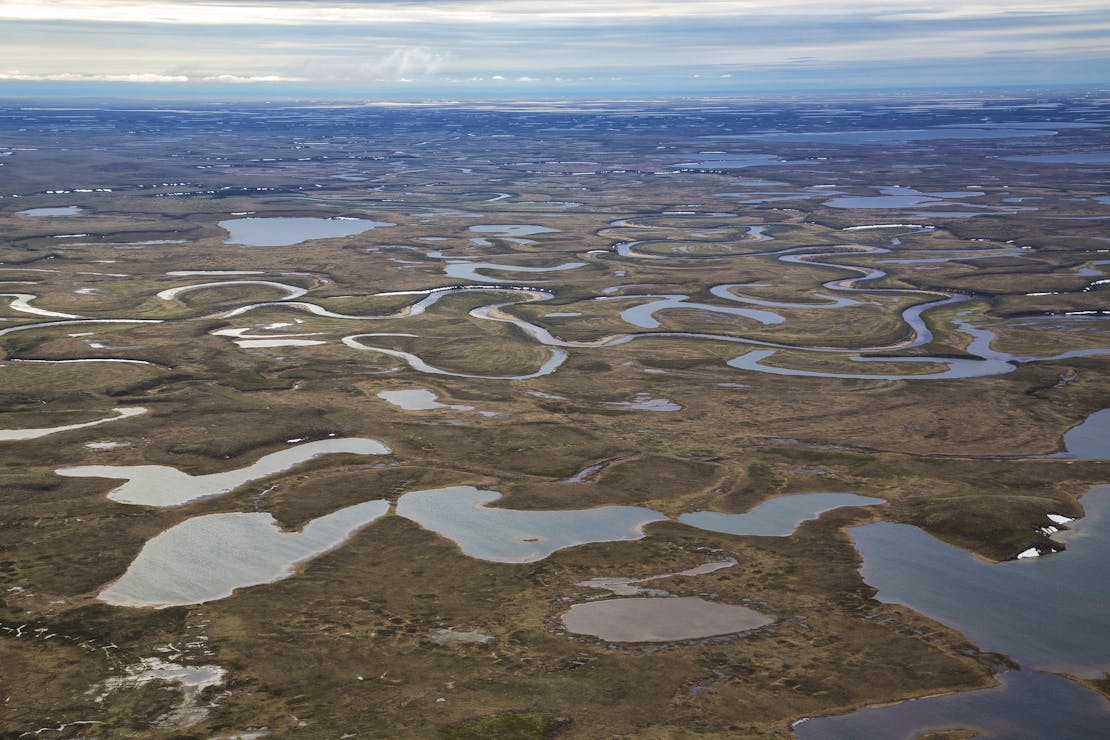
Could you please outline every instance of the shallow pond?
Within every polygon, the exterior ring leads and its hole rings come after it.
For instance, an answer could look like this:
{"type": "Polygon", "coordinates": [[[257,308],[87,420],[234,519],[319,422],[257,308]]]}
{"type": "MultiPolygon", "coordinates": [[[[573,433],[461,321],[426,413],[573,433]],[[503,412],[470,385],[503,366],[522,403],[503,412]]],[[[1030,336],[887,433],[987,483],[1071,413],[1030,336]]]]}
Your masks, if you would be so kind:
{"type": "Polygon", "coordinates": [[[331,454],[383,455],[391,452],[390,448],[378,440],[362,438],[324,439],[267,454],[251,465],[226,472],[194,476],[171,467],[158,465],[118,466],[79,466],[56,469],[56,474],[68,477],[93,477],[123,479],[128,481],[108,493],[108,499],[121,503],[160,507],[180,506],[199,499],[225,494],[249,482],[285,471],[320,455],[331,454]]]}
{"type": "Polygon", "coordinates": [[[731,558],[727,560],[708,562],[680,572],[660,574],[636,578],[624,577],[599,577],[576,584],[585,587],[609,591],[613,596],[669,595],[660,589],[644,588],[638,584],[678,577],[690,577],[709,574],[738,565],[738,561],[731,558]]]}
{"type": "Polygon", "coordinates": [[[665,398],[654,398],[650,393],[637,393],[632,401],[620,402],[604,402],[606,406],[619,410],[636,411],[673,412],[682,410],[684,407],[680,404],[665,398]]]}
{"type": "Polygon", "coordinates": [[[500,493],[463,486],[408,492],[397,501],[396,513],[413,521],[423,527],[457,543],[464,554],[478,559],[510,563],[534,562],[547,557],[557,550],[587,543],[642,539],[643,526],[651,522],[667,520],[665,516],[645,508],[625,506],[609,506],[580,510],[532,511],[495,508],[488,506],[501,497],[500,493]]]}
{"type": "Polygon", "coordinates": [[[622,598],[588,602],[574,605],[561,619],[569,632],[594,636],[609,642],[665,642],[718,636],[756,629],[772,623],[773,618],[745,607],[718,603],[695,597],[680,597],[648,598],[622,598]]]}
{"type": "Polygon", "coordinates": [[[299,532],[283,532],[269,513],[236,513],[214,514],[192,518],[165,531],[148,541],[122,577],[100,592],[98,599],[113,605],[160,608],[206,602],[227,597],[237,588],[273,582],[292,576],[296,565],[339,546],[359,529],[385,515],[390,507],[387,501],[375,500],[348,507],[311,521],[299,532]]]}
{"type": "Polygon", "coordinates": [[[353,236],[379,227],[392,226],[396,224],[362,219],[344,218],[282,217],[264,218],[225,219],[216,224],[227,231],[229,235],[225,243],[256,247],[289,246],[312,240],[353,236]]]}
{"type": "Polygon", "coordinates": [[[469,227],[471,232],[486,233],[500,237],[523,237],[545,233],[558,233],[557,229],[537,225],[521,224],[482,224],[469,227]]]}
{"type": "Polygon", "coordinates": [[[744,514],[729,514],[707,511],[684,514],[678,518],[681,523],[704,530],[739,535],[787,537],[804,521],[818,518],[822,513],[846,506],[866,506],[887,503],[882,499],[847,493],[810,493],[781,496],[762,502],[744,514]]]}
{"type": "Polygon", "coordinates": [[[498,278],[493,278],[480,274],[478,270],[486,270],[521,273],[537,273],[568,270],[582,267],[586,263],[578,262],[569,262],[549,267],[535,267],[517,266],[485,262],[457,262],[444,265],[444,273],[449,277],[487,283],[496,283],[501,282],[498,278]]]}
{"type": "Polygon", "coordinates": [[[82,423],[43,428],[27,429],[0,429],[0,442],[11,441],[19,441],[35,439],[60,432],[91,427],[147,413],[148,409],[143,407],[128,407],[114,410],[115,416],[82,423]]]}
{"type": "Polygon", "coordinates": [[[473,410],[472,406],[444,404],[437,401],[437,395],[428,389],[411,389],[384,391],[377,393],[378,397],[404,410],[422,410],[449,409],[463,411],[473,410]]]}
{"type": "Polygon", "coordinates": [[[50,207],[34,208],[20,211],[15,215],[21,215],[35,217],[55,217],[74,216],[80,214],[82,209],[77,206],[66,206],[62,207],[50,207]]]}

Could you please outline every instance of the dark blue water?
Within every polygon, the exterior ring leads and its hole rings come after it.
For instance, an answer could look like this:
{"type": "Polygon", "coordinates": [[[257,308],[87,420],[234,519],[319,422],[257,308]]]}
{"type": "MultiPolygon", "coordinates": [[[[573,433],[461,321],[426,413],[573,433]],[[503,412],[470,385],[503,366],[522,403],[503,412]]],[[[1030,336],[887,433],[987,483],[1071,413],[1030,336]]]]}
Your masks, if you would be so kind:
{"type": "Polygon", "coordinates": [[[976,691],[930,697],[883,707],[865,709],[846,715],[813,719],[794,725],[798,740],[912,740],[925,733],[959,728],[975,730],[978,737],[1011,740],[1094,740],[1107,737],[1110,726],[1110,702],[1095,692],[1065,678],[1045,673],[1022,671],[1001,675],[1002,686],[976,691]]]}

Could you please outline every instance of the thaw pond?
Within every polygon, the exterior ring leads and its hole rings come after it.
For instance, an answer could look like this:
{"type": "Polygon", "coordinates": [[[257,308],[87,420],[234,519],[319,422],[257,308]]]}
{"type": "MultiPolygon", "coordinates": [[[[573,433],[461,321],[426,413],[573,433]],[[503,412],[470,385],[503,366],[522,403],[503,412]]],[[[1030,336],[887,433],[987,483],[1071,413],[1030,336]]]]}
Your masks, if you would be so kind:
{"type": "Polygon", "coordinates": [[[44,428],[26,429],[0,429],[0,442],[11,441],[19,441],[35,439],[60,432],[91,427],[147,413],[148,409],[144,407],[127,407],[113,410],[116,416],[108,417],[88,422],[44,428]]]}
{"type": "Polygon", "coordinates": [[[328,454],[384,455],[391,452],[390,448],[378,440],[363,438],[344,438],[310,442],[266,455],[249,466],[221,473],[193,476],[168,466],[152,465],[124,466],[79,466],[56,469],[56,474],[68,477],[93,477],[123,479],[128,481],[108,493],[108,499],[121,503],[160,507],[180,506],[199,499],[225,494],[249,482],[285,471],[318,456],[328,454]]]}
{"type": "Polygon", "coordinates": [[[1064,435],[1064,441],[1067,456],[1087,460],[1105,460],[1110,459],[1110,409],[1104,409],[1090,415],[1083,423],[1067,431],[1064,435]]]}
{"type": "Polygon", "coordinates": [[[378,397],[404,410],[421,410],[448,409],[462,411],[474,410],[472,406],[444,404],[437,401],[437,395],[428,389],[417,388],[401,390],[383,391],[377,394],[378,397]]]}
{"type": "Polygon", "coordinates": [[[673,412],[682,410],[684,407],[680,404],[665,398],[654,398],[650,393],[637,393],[632,401],[620,402],[605,402],[604,405],[616,409],[626,411],[640,411],[673,412]]]}
{"type": "Polygon", "coordinates": [[[1085,517],[1070,524],[1071,530],[1054,536],[1068,545],[1066,551],[1045,556],[991,564],[965,551],[945,543],[912,526],[883,522],[853,528],[851,532],[863,561],[861,573],[866,582],[878,589],[878,600],[902,604],[959,630],[982,649],[1009,655],[1026,667],[1095,678],[1110,670],[1110,621],[1106,617],[1106,604],[1110,602],[1110,485],[1093,486],[1081,500],[1086,512],[1085,517]]]}
{"type": "Polygon", "coordinates": [[[639,585],[647,582],[678,577],[690,577],[709,574],[738,565],[738,561],[731,559],[721,561],[708,562],[680,572],[659,574],[637,578],[621,577],[600,577],[577,583],[581,586],[609,591],[613,596],[638,596],[643,595],[664,596],[669,595],[666,591],[650,588],[646,588],[639,585]]]}
{"type": "Polygon", "coordinates": [[[937,205],[953,205],[946,199],[977,197],[984,195],[982,191],[966,192],[921,192],[912,188],[898,187],[880,188],[881,196],[849,196],[834,198],[823,204],[827,206],[837,208],[862,209],[904,208],[927,207],[937,205]]]}
{"type": "Polygon", "coordinates": [[[376,228],[396,225],[392,223],[353,218],[276,217],[268,218],[225,219],[216,224],[227,231],[229,235],[224,243],[255,247],[289,246],[312,240],[353,236],[376,228]]]}
{"type": "Polygon", "coordinates": [[[781,496],[761,503],[744,514],[729,514],[707,511],[684,514],[678,518],[681,523],[704,530],[737,535],[787,537],[804,521],[818,518],[822,513],[846,506],[867,506],[887,503],[882,499],[847,493],[811,493],[781,496]]]}
{"type": "Polygon", "coordinates": [[[645,508],[626,506],[608,506],[584,510],[530,511],[495,508],[488,505],[501,497],[500,493],[463,486],[408,492],[397,501],[396,513],[413,521],[423,527],[457,543],[462,552],[470,557],[497,562],[521,563],[538,561],[561,549],[588,543],[642,539],[644,524],[666,520],[665,516],[645,508]]]}
{"type": "Polygon", "coordinates": [[[112,605],[160,608],[206,602],[230,596],[235,589],[282,580],[293,575],[297,564],[340,546],[358,530],[387,514],[389,507],[388,501],[375,500],[348,507],[309,522],[300,532],[283,532],[269,513],[237,513],[215,514],[191,518],[149,540],[121,578],[104,589],[97,598],[112,605]]]}
{"type": "Polygon", "coordinates": [[[66,206],[62,207],[50,207],[34,208],[20,211],[15,215],[21,215],[35,217],[55,217],[74,216],[81,213],[81,208],[77,206],[66,206]]]}
{"type": "Polygon", "coordinates": [[[594,636],[609,642],[666,642],[717,636],[752,630],[772,623],[775,619],[745,607],[717,603],[694,597],[653,598],[652,597],[612,599],[575,604],[561,619],[569,632],[594,636]]]}
{"type": "Polygon", "coordinates": [[[444,272],[447,276],[457,279],[488,283],[498,283],[502,281],[480,274],[478,270],[486,270],[521,273],[536,273],[569,270],[585,266],[584,262],[569,262],[549,267],[526,267],[484,262],[457,262],[448,264],[444,268],[444,272]]]}
{"type": "Polygon", "coordinates": [[[1002,686],[975,691],[933,696],[882,707],[867,708],[846,715],[803,720],[793,726],[799,740],[845,740],[853,738],[868,738],[872,740],[901,740],[958,728],[976,731],[978,737],[1012,740],[1089,740],[1103,736],[1110,725],[1110,702],[1097,693],[1060,676],[1036,672],[1021,671],[1002,674],[1002,686]]]}
{"type": "Polygon", "coordinates": [[[516,238],[545,233],[558,233],[559,230],[537,225],[519,224],[484,224],[471,226],[470,231],[490,234],[497,237],[507,237],[516,238]]]}

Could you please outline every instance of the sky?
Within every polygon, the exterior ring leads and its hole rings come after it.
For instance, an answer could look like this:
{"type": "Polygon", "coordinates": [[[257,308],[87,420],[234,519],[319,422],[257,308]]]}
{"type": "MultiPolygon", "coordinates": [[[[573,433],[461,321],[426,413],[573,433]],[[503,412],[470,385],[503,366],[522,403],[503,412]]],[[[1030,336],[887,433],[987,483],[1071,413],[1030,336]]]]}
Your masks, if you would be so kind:
{"type": "Polygon", "coordinates": [[[552,97],[590,93],[612,95],[735,93],[802,90],[903,89],[932,87],[1102,85],[1110,82],[1110,0],[931,0],[672,0],[289,0],[0,0],[0,95],[75,95],[107,90],[120,94],[403,97],[434,96],[552,97]]]}

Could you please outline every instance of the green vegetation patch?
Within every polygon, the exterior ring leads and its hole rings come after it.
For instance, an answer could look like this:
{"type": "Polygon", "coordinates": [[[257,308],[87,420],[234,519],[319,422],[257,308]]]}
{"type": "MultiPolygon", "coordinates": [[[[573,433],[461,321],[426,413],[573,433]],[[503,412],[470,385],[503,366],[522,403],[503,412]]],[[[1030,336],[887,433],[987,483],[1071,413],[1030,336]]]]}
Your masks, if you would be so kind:
{"type": "Polygon", "coordinates": [[[493,717],[474,720],[441,730],[441,736],[450,740],[538,740],[552,737],[570,724],[570,720],[543,713],[510,713],[493,717]]]}

